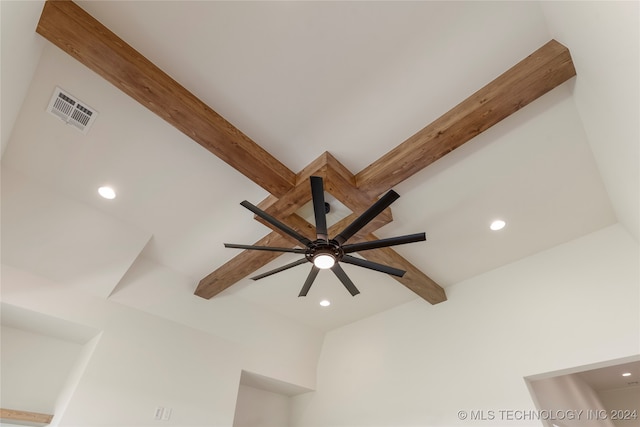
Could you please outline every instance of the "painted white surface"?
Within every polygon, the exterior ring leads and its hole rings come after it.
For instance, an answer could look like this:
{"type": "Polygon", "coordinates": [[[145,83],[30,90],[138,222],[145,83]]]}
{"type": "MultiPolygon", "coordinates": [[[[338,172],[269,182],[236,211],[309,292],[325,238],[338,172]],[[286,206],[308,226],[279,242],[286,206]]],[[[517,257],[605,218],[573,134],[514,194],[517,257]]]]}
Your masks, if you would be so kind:
{"type": "Polygon", "coordinates": [[[564,427],[584,426],[589,427],[613,427],[614,425],[609,417],[604,417],[599,414],[607,413],[606,408],[595,391],[578,375],[570,374],[531,382],[532,393],[537,401],[537,407],[541,410],[546,410],[556,414],[562,414],[559,422],[545,420],[544,425],[551,427],[555,424],[564,427]]]}
{"type": "Polygon", "coordinates": [[[23,260],[38,260],[39,267],[30,270],[34,273],[85,292],[89,292],[105,298],[109,296],[150,239],[151,234],[78,201],[50,191],[46,185],[28,178],[8,167],[2,167],[2,219],[11,223],[11,227],[3,227],[3,239],[13,240],[10,251],[3,251],[3,262],[18,268],[26,268],[23,260]],[[75,233],[80,227],[84,233],[75,233]]]}
{"type": "Polygon", "coordinates": [[[184,425],[229,425],[232,419],[240,362],[237,350],[223,341],[169,322],[158,321],[155,317],[117,309],[102,336],[68,407],[60,422],[59,426],[100,425],[156,425],[154,413],[157,406],[172,408],[171,418],[166,424],[179,426],[184,425]]]}
{"type": "Polygon", "coordinates": [[[237,399],[233,427],[289,427],[289,422],[290,400],[289,396],[240,384],[237,399]]]}
{"type": "MultiPolygon", "coordinates": [[[[434,307],[416,301],[327,334],[318,368],[317,391],[293,398],[292,425],[434,425],[465,424],[455,419],[458,409],[534,409],[522,377],[638,353],[638,245],[620,226],[614,226],[462,283],[452,289],[455,299],[434,307]]],[[[172,425],[232,425],[241,369],[248,368],[275,378],[297,378],[302,384],[310,373],[286,365],[279,350],[251,341],[241,345],[85,294],[76,295],[75,303],[69,302],[70,291],[61,290],[53,283],[4,267],[3,272],[3,299],[56,315],[64,315],[104,331],[59,425],[152,425],[152,413],[156,406],[172,407],[172,425]]],[[[289,348],[297,341],[291,335],[289,348]]],[[[305,341],[299,340],[300,352],[305,341]]]]}
{"type": "Polygon", "coordinates": [[[551,35],[569,47],[578,73],[573,91],[575,105],[581,117],[590,147],[593,151],[610,198],[619,220],[636,239],[640,240],[640,134],[638,122],[640,115],[640,57],[639,53],[640,27],[640,3],[636,1],[578,1],[546,1],[541,3],[551,35]],[[601,127],[596,124],[602,121],[610,123],[607,127],[601,127]]]}
{"type": "MultiPolygon", "coordinates": [[[[555,9],[536,2],[115,2],[89,1],[79,3],[296,173],[326,150],[356,173],[557,35],[580,59],[578,73],[589,80],[577,106],[578,79],[571,80],[398,186],[402,198],[393,205],[394,222],[379,231],[381,237],[426,231],[428,242],[396,248],[400,254],[445,287],[622,220],[638,216],[633,188],[637,119],[632,113],[633,91],[620,93],[620,88],[636,86],[633,53],[638,51],[633,19],[620,19],[627,5],[598,8],[599,25],[591,25],[585,2],[555,9]],[[501,235],[489,233],[486,223],[503,214],[510,223],[501,235]],[[604,103],[588,90],[615,96],[604,103]],[[624,48],[607,50],[592,39],[624,48]],[[603,70],[602,62],[617,64],[603,70]]],[[[245,199],[257,204],[267,192],[48,42],[43,50],[38,36],[25,46],[8,46],[40,55],[5,152],[1,169],[14,171],[21,179],[3,176],[3,263],[108,296],[111,290],[121,304],[189,326],[209,325],[213,316],[192,294],[197,282],[238,253],[223,247],[223,242],[253,243],[268,232],[238,203],[245,199]],[[101,115],[85,136],[43,111],[57,85],[97,109],[101,115]],[[96,189],[108,183],[118,189],[118,198],[108,202],[96,196],[96,189]]],[[[245,278],[224,292],[215,310],[230,311],[247,303],[324,332],[415,299],[416,295],[389,277],[347,265],[362,294],[352,299],[332,274],[320,275],[306,300],[296,297],[307,273],[301,267],[255,282],[245,278]],[[318,300],[331,298],[331,310],[319,309],[318,300]]],[[[34,7],[28,23],[15,17],[21,32],[31,31],[39,13],[34,7]]],[[[26,84],[30,76],[26,73],[3,79],[3,85],[26,84]]],[[[283,256],[264,269],[279,267],[287,261],[283,256]]],[[[249,331],[227,329],[229,337],[249,331]]],[[[1,29],[12,38],[12,25],[1,29]]],[[[22,60],[25,70],[35,67],[22,60]]]]}
{"type": "MultiPolygon", "coordinates": [[[[221,242],[252,243],[267,232],[237,205],[240,200],[260,201],[265,192],[64,54],[32,34],[42,2],[2,2],[2,141],[12,131],[3,159],[2,301],[102,331],[87,359],[68,379],[59,426],[152,426],[155,407],[173,407],[170,426],[232,425],[241,369],[309,388],[319,391],[293,398],[293,424],[299,426],[386,426],[474,424],[457,419],[457,410],[534,409],[522,377],[640,353],[638,322],[638,124],[638,2],[189,2],[91,2],[83,5],[296,172],[327,149],[356,172],[554,36],[569,46],[578,67],[578,78],[537,101],[401,185],[402,200],[394,208],[394,223],[381,230],[382,237],[426,229],[430,253],[402,248],[398,251],[448,287],[449,302],[431,307],[389,278],[363,272],[353,273],[366,292],[351,299],[338,284],[330,311],[321,311],[314,300],[296,298],[301,282],[296,273],[258,284],[244,280],[209,302],[192,296],[196,281],[233,256],[221,242]],[[58,83],[99,110],[101,116],[86,138],[60,124],[43,110],[58,83]],[[106,180],[119,183],[117,204],[96,199],[94,190],[106,180]],[[504,212],[512,213],[505,234],[490,234],[484,221],[504,212]],[[99,264],[104,253],[119,262],[99,264]],[[620,225],[589,234],[616,221],[620,225]],[[5,98],[14,108],[5,114],[5,98]]],[[[319,280],[314,292],[337,283],[319,280]]]]}
{"type": "Polygon", "coordinates": [[[97,345],[101,338],[102,334],[98,333],[84,345],[76,362],[66,379],[65,385],[59,394],[57,399],[53,418],[50,424],[51,427],[58,427],[62,418],[66,413],[67,409],[73,398],[77,388],[84,375],[86,369],[91,360],[97,345]]]}
{"type": "Polygon", "coordinates": [[[616,427],[636,427],[640,426],[640,386],[624,389],[616,389],[608,390],[598,393],[601,401],[610,415],[612,410],[617,416],[613,423],[616,427]]]}
{"type": "Polygon", "coordinates": [[[44,2],[39,0],[28,1],[4,0],[0,4],[0,21],[2,30],[0,34],[0,90],[2,94],[0,104],[1,117],[0,124],[1,141],[0,158],[9,142],[15,121],[18,116],[38,63],[45,43],[34,31],[44,2]]]}
{"type": "MultiPolygon", "coordinates": [[[[74,378],[59,378],[63,385],[67,381],[61,409],[67,408],[56,421],[58,426],[78,426],[111,425],[134,426],[155,425],[154,412],[157,406],[173,408],[168,425],[184,426],[221,425],[228,426],[232,424],[241,370],[245,368],[257,373],[311,389],[315,382],[315,363],[323,337],[293,324],[289,326],[284,322],[250,307],[235,306],[237,316],[245,315],[243,328],[251,329],[251,333],[238,335],[231,341],[206,331],[178,324],[78,290],[68,289],[46,279],[4,266],[2,272],[2,296],[5,303],[10,304],[89,326],[102,332],[85,366],[79,366],[74,378]]],[[[219,319],[217,327],[221,330],[230,328],[233,318],[227,311],[225,319],[219,319]]]]}
{"type": "Polygon", "coordinates": [[[2,371],[0,393],[1,406],[4,408],[50,414],[54,414],[57,400],[64,387],[67,377],[72,370],[82,350],[81,344],[2,325],[1,331],[1,352],[2,371]]]}
{"type": "MultiPolygon", "coordinates": [[[[292,426],[305,426],[390,425],[397,426],[434,425],[476,425],[479,421],[457,419],[459,410],[535,410],[523,378],[530,375],[634,355],[640,351],[638,244],[621,226],[614,226],[463,282],[451,288],[449,302],[431,307],[413,302],[327,333],[318,368],[318,384],[315,392],[293,398],[292,426]]],[[[491,425],[513,425],[513,421],[495,418],[491,425]]],[[[521,421],[517,425],[541,425],[537,422],[521,421]]]]}

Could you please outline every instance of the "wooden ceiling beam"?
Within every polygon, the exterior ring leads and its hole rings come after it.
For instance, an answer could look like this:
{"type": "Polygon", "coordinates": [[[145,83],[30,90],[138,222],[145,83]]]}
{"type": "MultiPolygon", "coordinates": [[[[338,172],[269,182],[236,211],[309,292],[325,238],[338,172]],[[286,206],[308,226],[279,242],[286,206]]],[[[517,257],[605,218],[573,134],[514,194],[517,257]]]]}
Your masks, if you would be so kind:
{"type": "MultiPolygon", "coordinates": [[[[281,219],[289,217],[312,199],[309,177],[314,176],[323,177],[324,190],[336,198],[353,212],[360,214],[375,202],[377,198],[372,198],[355,187],[355,178],[353,174],[329,153],[325,152],[296,175],[296,185],[286,194],[278,198],[271,195],[266,198],[256,206],[275,217],[281,219]]],[[[391,210],[387,209],[379,215],[386,218],[388,222],[392,221],[391,210]]],[[[266,223],[258,217],[254,218],[260,222],[266,223]]]]}
{"type": "MultiPolygon", "coordinates": [[[[312,240],[316,239],[314,226],[295,214],[298,210],[312,199],[309,179],[312,175],[322,177],[325,192],[329,193],[351,210],[354,214],[349,216],[349,222],[340,221],[342,228],[329,230],[329,236],[336,235],[372,205],[375,201],[354,187],[355,179],[353,174],[329,153],[325,152],[297,174],[296,185],[290,192],[280,198],[269,196],[259,203],[258,207],[293,228],[298,227],[302,230],[310,230],[310,234],[305,236],[312,240]]],[[[370,229],[371,233],[392,220],[391,208],[386,208],[372,223],[378,226],[370,229]]],[[[275,231],[280,232],[278,229],[256,215],[255,219],[275,231]]]]}
{"type": "MultiPolygon", "coordinates": [[[[194,293],[198,296],[208,300],[278,258],[283,253],[275,252],[242,250],[242,252],[215,270],[200,281],[194,293]]],[[[252,245],[256,246],[293,247],[301,245],[297,241],[274,230],[252,245]]],[[[304,219],[295,214],[287,218],[287,224],[301,234],[310,239],[315,240],[315,228],[304,219]]],[[[374,219],[370,224],[352,238],[354,242],[363,240],[367,234],[384,225],[382,221],[374,219]]],[[[357,216],[352,214],[329,228],[329,233],[338,233],[357,216]]],[[[269,223],[264,224],[271,227],[269,223]]]]}
{"type": "MultiPolygon", "coordinates": [[[[282,253],[245,250],[201,280],[195,292],[197,296],[209,299],[233,285],[279,257],[282,253]]],[[[363,251],[359,254],[366,259],[405,270],[406,274],[402,277],[390,276],[433,305],[447,300],[445,290],[429,277],[391,248],[380,248],[375,250],[363,251]]],[[[261,246],[295,247],[298,242],[288,236],[284,236],[275,230],[253,245],[261,246]]],[[[372,232],[386,223],[378,219],[374,219],[358,233],[351,238],[350,242],[376,240],[379,238],[372,232]]],[[[313,226],[297,215],[293,215],[287,220],[288,225],[309,239],[315,239],[313,226]]],[[[334,235],[342,230],[356,218],[357,214],[352,214],[329,228],[329,234],[334,235]]]]}
{"type": "Polygon", "coordinates": [[[576,75],[575,69],[568,49],[557,41],[551,40],[540,48],[448,112],[356,174],[356,183],[358,188],[372,197],[378,196],[416,173],[543,95],[576,75]]]}
{"type": "MultiPolygon", "coordinates": [[[[315,227],[295,212],[311,199],[309,176],[322,176],[326,190],[354,212],[328,228],[329,236],[335,236],[350,224],[375,201],[354,186],[355,178],[342,164],[329,153],[325,152],[301,171],[298,175],[297,186],[280,199],[270,196],[261,202],[258,206],[310,240],[316,240],[315,227]]],[[[276,252],[244,251],[203,279],[198,286],[195,294],[206,298],[210,298],[269,263],[282,254],[276,252]]],[[[402,269],[408,272],[401,278],[394,278],[433,305],[447,300],[444,289],[391,248],[383,248],[363,252],[359,254],[370,260],[402,269]]],[[[351,243],[379,239],[372,233],[392,221],[391,209],[387,208],[350,239],[351,243]]],[[[283,233],[276,227],[258,217],[254,217],[273,231],[254,246],[271,246],[290,247],[301,246],[298,241],[283,233]],[[283,244],[273,244],[274,239],[283,244]]]]}
{"type": "Polygon", "coordinates": [[[34,426],[50,424],[53,418],[53,415],[19,410],[0,408],[0,421],[6,422],[17,423],[34,426]]]}
{"type": "MultiPolygon", "coordinates": [[[[401,269],[406,271],[404,277],[389,276],[403,285],[431,304],[437,304],[447,300],[445,289],[403,257],[391,247],[362,251],[358,254],[368,260],[401,269]]],[[[376,217],[348,241],[352,243],[380,239],[372,232],[388,222],[376,217]]],[[[315,239],[314,233],[315,229],[305,220],[299,217],[289,218],[290,226],[311,239],[315,239]]],[[[356,218],[357,214],[352,214],[329,228],[329,235],[333,236],[340,232],[356,218]]]]}
{"type": "Polygon", "coordinates": [[[212,109],[77,5],[70,1],[50,0],[45,3],[36,32],[98,74],[131,97],[276,197],[286,194],[295,185],[295,173],[244,134],[212,109]]]}
{"type": "MultiPolygon", "coordinates": [[[[260,268],[282,255],[282,253],[276,252],[243,250],[242,252],[202,279],[199,283],[194,293],[198,296],[207,299],[211,298],[248,276],[260,268]]],[[[293,247],[290,240],[284,237],[279,233],[273,231],[255,243],[256,246],[293,247]]]]}
{"type": "MultiPolygon", "coordinates": [[[[390,276],[424,299],[432,304],[437,304],[447,300],[445,290],[432,279],[399,254],[391,247],[386,247],[373,250],[362,251],[358,253],[367,260],[391,266],[405,270],[406,274],[402,277],[390,276]]],[[[379,239],[373,234],[369,234],[363,239],[367,241],[379,239]]]]}
{"type": "MultiPolygon", "coordinates": [[[[372,204],[377,197],[526,105],[574,76],[575,70],[568,50],[558,42],[552,40],[444,115],[408,139],[354,176],[331,155],[326,152],[297,175],[239,130],[70,0],[47,0],[37,27],[38,33],[95,72],[272,194],[258,206],[285,222],[289,221],[300,232],[315,238],[313,226],[294,213],[311,198],[307,180],[313,173],[325,178],[325,189],[353,211],[353,215],[330,228],[330,233],[336,233],[372,204]]],[[[200,281],[195,293],[205,298],[210,298],[278,257],[280,252],[245,251],[200,281]]],[[[363,252],[363,256],[373,261],[402,268],[408,272],[399,281],[432,304],[447,299],[442,288],[389,247],[363,252]]],[[[380,226],[392,220],[389,209],[352,237],[353,241],[377,239],[372,233],[380,226]]],[[[263,246],[293,246],[290,238],[273,231],[255,244],[263,246]]]]}

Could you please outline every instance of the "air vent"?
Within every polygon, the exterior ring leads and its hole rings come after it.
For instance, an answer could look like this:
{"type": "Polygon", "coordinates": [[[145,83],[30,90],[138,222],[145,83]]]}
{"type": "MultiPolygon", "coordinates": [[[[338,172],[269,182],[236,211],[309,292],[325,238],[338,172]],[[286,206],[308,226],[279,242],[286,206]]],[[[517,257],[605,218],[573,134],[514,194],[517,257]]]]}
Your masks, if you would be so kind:
{"type": "Polygon", "coordinates": [[[90,127],[96,118],[98,114],[96,110],[61,89],[57,86],[47,109],[48,112],[85,134],[87,133],[90,127]]]}

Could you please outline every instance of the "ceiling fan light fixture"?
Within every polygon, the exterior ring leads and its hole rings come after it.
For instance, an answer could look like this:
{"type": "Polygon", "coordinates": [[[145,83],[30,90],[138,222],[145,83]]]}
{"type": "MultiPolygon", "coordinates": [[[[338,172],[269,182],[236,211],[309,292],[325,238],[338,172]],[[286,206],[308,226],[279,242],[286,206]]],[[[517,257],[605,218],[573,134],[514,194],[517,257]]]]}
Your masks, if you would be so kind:
{"type": "Polygon", "coordinates": [[[317,268],[322,269],[328,269],[334,266],[336,261],[335,257],[330,254],[326,253],[321,253],[313,257],[313,263],[317,268]]]}
{"type": "Polygon", "coordinates": [[[332,304],[331,303],[330,301],[325,299],[326,300],[321,300],[319,303],[320,306],[325,307],[327,307],[332,304]]]}

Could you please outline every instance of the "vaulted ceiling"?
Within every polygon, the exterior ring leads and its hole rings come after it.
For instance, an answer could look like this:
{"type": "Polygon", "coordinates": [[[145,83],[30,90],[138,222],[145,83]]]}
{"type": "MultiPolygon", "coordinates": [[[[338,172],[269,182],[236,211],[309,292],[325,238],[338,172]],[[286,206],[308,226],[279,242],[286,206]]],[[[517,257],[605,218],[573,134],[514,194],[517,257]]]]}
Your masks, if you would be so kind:
{"type": "MultiPolygon", "coordinates": [[[[390,184],[402,197],[391,206],[393,219],[374,231],[380,238],[426,231],[427,241],[395,248],[403,263],[410,263],[445,290],[468,278],[620,221],[638,239],[638,79],[637,35],[611,32],[610,39],[594,38],[588,24],[600,11],[583,4],[584,28],[564,28],[561,17],[572,5],[506,2],[87,2],[78,5],[246,136],[293,175],[322,159],[349,175],[372,170],[371,165],[554,38],[569,49],[577,74],[541,96],[443,157],[427,162],[420,148],[404,150],[403,167],[417,170],[390,184]],[[492,233],[488,224],[499,217],[507,222],[505,229],[492,233]]],[[[3,56],[2,263],[49,278],[61,287],[89,293],[188,324],[196,324],[201,313],[239,303],[326,331],[421,296],[385,274],[344,266],[361,293],[353,298],[333,275],[320,275],[306,299],[297,296],[309,270],[300,266],[255,282],[245,278],[217,290],[211,300],[194,295],[199,281],[218,269],[231,267],[239,251],[222,247],[225,242],[252,244],[273,232],[238,204],[244,199],[256,204],[270,196],[286,195],[254,160],[225,158],[226,146],[243,147],[231,136],[215,138],[222,148],[206,149],[198,138],[193,119],[151,98],[141,105],[130,93],[153,92],[152,83],[135,85],[125,78],[130,71],[113,62],[114,70],[124,72],[112,82],[35,33],[43,3],[22,6],[2,3],[3,56]],[[85,134],[45,111],[57,86],[98,111],[98,116],[85,134]],[[113,185],[118,197],[106,201],[96,194],[101,185],[113,185]],[[331,307],[319,307],[321,299],[331,299],[331,307]]],[[[388,188],[373,186],[383,174],[363,175],[350,194],[340,185],[328,198],[334,209],[328,220],[336,222],[367,203],[353,201],[364,193],[372,200],[388,188]]],[[[259,273],[287,263],[295,258],[285,255],[257,266],[259,273]]],[[[295,205],[295,213],[313,223],[306,198],[295,205]]],[[[165,82],[161,86],[180,104],[184,99],[165,82]]],[[[95,62],[105,61],[107,53],[96,50],[95,62]]],[[[244,259],[233,268],[246,267],[244,259]]]]}

